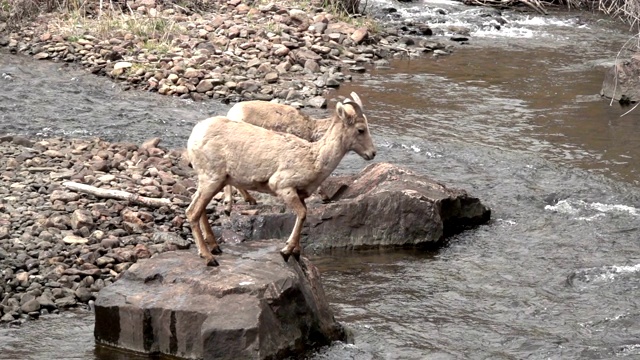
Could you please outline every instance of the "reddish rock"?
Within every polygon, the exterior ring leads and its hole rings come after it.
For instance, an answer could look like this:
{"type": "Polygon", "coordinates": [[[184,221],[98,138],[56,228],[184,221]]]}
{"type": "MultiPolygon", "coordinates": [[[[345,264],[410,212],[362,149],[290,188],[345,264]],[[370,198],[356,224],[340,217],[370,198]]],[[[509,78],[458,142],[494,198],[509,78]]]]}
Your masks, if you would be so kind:
{"type": "Polygon", "coordinates": [[[157,147],[161,140],[160,138],[156,137],[157,138],[153,138],[149,139],[146,141],[141,145],[140,144],[140,149],[148,149],[157,147]]]}
{"type": "Polygon", "coordinates": [[[83,227],[87,227],[90,231],[94,226],[93,218],[90,211],[82,209],[77,209],[72,213],[70,220],[72,229],[77,230],[83,227]]]}
{"type": "Polygon", "coordinates": [[[361,43],[366,39],[368,38],[368,29],[366,28],[359,28],[352,33],[350,37],[352,41],[356,44],[360,44],[361,43]]]}
{"type": "Polygon", "coordinates": [[[277,72],[270,72],[265,75],[265,82],[268,83],[274,83],[278,81],[279,76],[277,72]]]}
{"type": "Polygon", "coordinates": [[[204,93],[213,89],[214,87],[211,80],[210,79],[206,79],[200,81],[196,88],[196,91],[199,93],[204,93]]]}

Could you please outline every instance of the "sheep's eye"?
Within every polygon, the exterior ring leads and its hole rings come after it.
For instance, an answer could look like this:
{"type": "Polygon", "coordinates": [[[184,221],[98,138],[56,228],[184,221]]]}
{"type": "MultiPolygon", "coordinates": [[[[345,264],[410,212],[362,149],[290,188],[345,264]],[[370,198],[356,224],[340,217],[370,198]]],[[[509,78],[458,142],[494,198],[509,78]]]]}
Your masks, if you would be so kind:
{"type": "Polygon", "coordinates": [[[359,129],[358,130],[359,134],[364,134],[365,133],[365,129],[361,129],[363,128],[359,129]]]}

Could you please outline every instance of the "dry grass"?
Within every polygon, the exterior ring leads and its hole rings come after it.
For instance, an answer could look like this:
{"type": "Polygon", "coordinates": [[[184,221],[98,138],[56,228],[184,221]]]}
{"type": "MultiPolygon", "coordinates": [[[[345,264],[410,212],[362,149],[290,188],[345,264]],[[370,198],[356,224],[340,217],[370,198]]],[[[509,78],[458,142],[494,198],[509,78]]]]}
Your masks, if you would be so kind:
{"type": "Polygon", "coordinates": [[[636,0],[599,0],[597,9],[613,17],[619,18],[635,27],[640,24],[640,3],[636,0]]]}
{"type": "Polygon", "coordinates": [[[292,6],[299,6],[303,4],[302,8],[309,9],[313,6],[322,6],[325,10],[327,12],[331,14],[338,20],[350,24],[355,27],[366,27],[370,33],[375,34],[381,32],[381,22],[368,15],[366,11],[367,10],[368,0],[364,0],[363,4],[361,0],[299,0],[295,2],[291,2],[292,6]]]}
{"type": "MultiPolygon", "coordinates": [[[[125,1],[106,0],[0,0],[0,21],[6,20],[10,28],[16,28],[42,14],[51,12],[70,13],[80,13],[84,17],[101,17],[103,13],[122,12],[120,13],[132,12],[125,1]]],[[[203,12],[209,10],[216,4],[217,0],[160,0],[158,2],[163,4],[164,8],[174,8],[188,14],[196,12],[203,12]]]]}
{"type": "MultiPolygon", "coordinates": [[[[612,17],[617,18],[634,26],[640,25],[640,0],[460,0],[468,4],[501,7],[507,7],[517,5],[526,5],[541,13],[546,13],[546,8],[561,5],[576,9],[593,9],[598,10],[612,17]]],[[[350,0],[340,0],[344,2],[350,0]]]]}
{"type": "Polygon", "coordinates": [[[333,14],[339,14],[341,13],[351,15],[356,14],[360,14],[360,6],[361,0],[323,0],[323,7],[330,10],[333,14]]]}
{"type": "Polygon", "coordinates": [[[9,28],[18,28],[23,22],[31,20],[43,13],[65,10],[66,11],[78,11],[87,6],[88,0],[0,0],[0,19],[4,18],[9,28]]]}
{"type": "Polygon", "coordinates": [[[154,41],[159,44],[162,43],[169,43],[175,35],[185,33],[185,29],[173,21],[168,18],[162,17],[153,17],[143,14],[115,11],[103,12],[101,16],[97,17],[91,17],[85,16],[80,12],[75,11],[66,13],[52,20],[49,24],[56,32],[64,36],[71,37],[80,37],[87,34],[95,37],[99,39],[108,39],[116,34],[131,34],[138,38],[148,41],[154,41]]]}
{"type": "Polygon", "coordinates": [[[569,7],[578,9],[582,8],[593,9],[600,11],[612,17],[621,19],[623,21],[633,26],[636,26],[640,24],[640,2],[637,0],[543,0],[542,3],[553,4],[559,3],[569,7]]]}

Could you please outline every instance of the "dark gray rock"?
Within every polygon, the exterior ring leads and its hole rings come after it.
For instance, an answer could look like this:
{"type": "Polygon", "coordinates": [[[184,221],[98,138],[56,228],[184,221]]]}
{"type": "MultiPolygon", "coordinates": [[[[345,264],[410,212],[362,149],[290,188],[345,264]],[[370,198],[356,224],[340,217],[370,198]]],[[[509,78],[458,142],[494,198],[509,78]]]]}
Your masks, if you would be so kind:
{"type": "Polygon", "coordinates": [[[6,313],[0,318],[0,322],[10,322],[14,320],[15,319],[12,313],[6,313]]]}
{"type": "Polygon", "coordinates": [[[75,306],[77,303],[75,296],[66,296],[68,297],[63,297],[55,300],[55,305],[58,307],[63,308],[75,306]]]}
{"type": "Polygon", "coordinates": [[[84,287],[79,287],[75,292],[75,296],[77,297],[79,301],[85,303],[93,299],[93,295],[90,290],[84,287]]]}
{"type": "Polygon", "coordinates": [[[32,147],[34,146],[34,142],[33,141],[21,136],[13,136],[12,141],[15,144],[21,146],[28,147],[32,147]]]}
{"type": "Polygon", "coordinates": [[[99,343],[141,352],[168,354],[191,359],[277,359],[301,355],[317,346],[344,339],[344,330],[334,319],[323,292],[317,269],[303,256],[298,263],[294,258],[285,263],[278,252],[283,242],[270,240],[225,246],[225,254],[218,257],[219,267],[207,267],[194,251],[181,251],[164,253],[145,261],[140,261],[127,270],[118,281],[99,292],[95,304],[95,339],[99,343]]]}
{"type": "Polygon", "coordinates": [[[155,232],[152,238],[153,242],[157,244],[163,243],[166,245],[173,245],[177,247],[177,249],[183,250],[184,249],[189,249],[191,242],[187,240],[182,238],[182,237],[175,233],[167,232],[155,232]]]}
{"type": "MultiPolygon", "coordinates": [[[[316,249],[341,248],[360,248],[394,246],[412,246],[437,245],[446,237],[471,227],[489,222],[491,211],[477,199],[463,190],[449,188],[429,178],[387,163],[376,163],[367,167],[359,174],[351,176],[330,177],[322,184],[321,195],[326,203],[308,202],[308,213],[303,232],[302,246],[316,249]]],[[[249,215],[243,215],[233,212],[227,225],[234,231],[250,239],[285,237],[289,235],[295,221],[295,215],[279,206],[260,205],[249,215]]]]}
{"type": "Polygon", "coordinates": [[[51,296],[47,294],[43,294],[37,298],[37,300],[42,308],[51,309],[51,310],[57,308],[57,307],[51,296]]]}
{"type": "Polygon", "coordinates": [[[29,313],[37,311],[40,309],[41,305],[35,298],[31,300],[30,300],[22,305],[21,306],[21,310],[25,313],[29,313]]]}
{"type": "Polygon", "coordinates": [[[117,238],[113,237],[109,237],[104,239],[103,239],[100,244],[102,247],[107,248],[114,248],[119,246],[120,244],[120,240],[117,238]]]}

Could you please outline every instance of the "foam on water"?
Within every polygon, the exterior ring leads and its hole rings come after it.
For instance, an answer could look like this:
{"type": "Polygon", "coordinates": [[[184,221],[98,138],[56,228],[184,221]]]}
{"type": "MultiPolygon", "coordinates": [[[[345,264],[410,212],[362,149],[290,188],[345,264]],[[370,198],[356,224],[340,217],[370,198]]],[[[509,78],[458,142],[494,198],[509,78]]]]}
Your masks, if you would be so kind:
{"type": "Polygon", "coordinates": [[[574,272],[571,276],[571,282],[578,282],[591,284],[608,283],[613,281],[620,277],[631,276],[640,273],[640,264],[633,265],[615,265],[581,269],[574,272]]]}
{"type": "Polygon", "coordinates": [[[480,29],[472,33],[474,36],[486,38],[500,37],[511,38],[532,38],[539,35],[531,29],[521,28],[503,28],[499,30],[492,27],[480,29]]]}
{"type": "Polygon", "coordinates": [[[606,214],[621,213],[633,216],[638,216],[640,211],[636,208],[631,206],[620,204],[605,204],[597,202],[587,202],[580,200],[565,199],[559,201],[554,205],[546,205],[545,210],[563,214],[576,215],[584,215],[576,218],[576,219],[590,221],[605,216],[606,214]],[[598,212],[593,215],[592,211],[598,212]],[[583,214],[586,212],[591,212],[588,214],[583,214]]]}
{"type": "Polygon", "coordinates": [[[417,5],[405,5],[385,0],[374,0],[371,5],[380,8],[395,8],[402,18],[415,21],[428,23],[433,29],[441,29],[446,37],[454,34],[450,31],[450,27],[469,28],[471,37],[488,38],[566,38],[552,33],[555,28],[588,28],[588,26],[580,23],[578,17],[558,17],[531,15],[524,15],[516,13],[506,12],[500,17],[507,22],[498,21],[494,18],[489,18],[485,23],[477,23],[477,13],[486,10],[480,7],[470,8],[449,0],[424,1],[417,5]]]}

